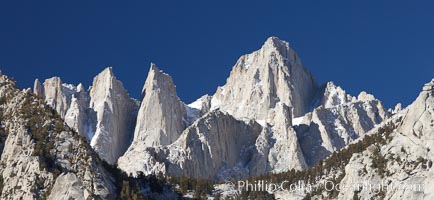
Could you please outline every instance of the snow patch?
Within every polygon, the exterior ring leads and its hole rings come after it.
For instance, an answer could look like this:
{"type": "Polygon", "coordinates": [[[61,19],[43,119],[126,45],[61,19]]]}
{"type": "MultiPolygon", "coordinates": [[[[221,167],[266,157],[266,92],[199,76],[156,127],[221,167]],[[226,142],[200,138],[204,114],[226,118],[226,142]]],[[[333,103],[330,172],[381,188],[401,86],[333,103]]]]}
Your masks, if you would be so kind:
{"type": "Polygon", "coordinates": [[[195,101],[187,105],[188,107],[196,109],[201,110],[202,108],[203,101],[202,98],[200,98],[195,101]]]}
{"type": "Polygon", "coordinates": [[[300,116],[302,117],[297,117],[292,119],[292,125],[295,126],[300,125],[302,122],[304,118],[304,116],[300,116]]]}
{"type": "Polygon", "coordinates": [[[257,120],[255,121],[263,127],[265,127],[266,123],[265,120],[257,120]]]}

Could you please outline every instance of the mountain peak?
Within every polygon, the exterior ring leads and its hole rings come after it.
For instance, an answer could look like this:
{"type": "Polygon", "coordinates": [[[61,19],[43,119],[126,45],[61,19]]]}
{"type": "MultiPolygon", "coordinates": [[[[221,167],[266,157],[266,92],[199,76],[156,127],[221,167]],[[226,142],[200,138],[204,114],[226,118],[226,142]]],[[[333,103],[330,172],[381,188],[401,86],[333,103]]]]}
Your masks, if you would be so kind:
{"type": "Polygon", "coordinates": [[[269,36],[264,44],[265,45],[269,44],[281,46],[279,45],[288,45],[289,47],[289,43],[283,40],[282,40],[275,36],[270,36],[270,38],[269,36]]]}
{"type": "Polygon", "coordinates": [[[434,91],[434,77],[431,81],[425,84],[424,83],[423,90],[426,91],[434,91]]]}
{"type": "Polygon", "coordinates": [[[35,95],[45,98],[43,97],[44,95],[44,89],[40,81],[38,80],[40,79],[35,79],[34,86],[34,90],[33,90],[35,95]]]}
{"type": "Polygon", "coordinates": [[[156,64],[151,62],[150,67],[150,71],[160,71],[158,67],[157,68],[156,64]]]}
{"type": "Polygon", "coordinates": [[[109,66],[107,67],[96,76],[110,77],[114,77],[114,75],[113,70],[111,66],[109,66]]]}
{"type": "Polygon", "coordinates": [[[157,68],[155,64],[151,63],[150,69],[148,75],[142,90],[142,100],[138,115],[134,137],[134,142],[144,142],[147,146],[160,145],[167,145],[173,142],[179,135],[184,128],[183,118],[185,110],[184,106],[177,95],[175,84],[170,76],[157,68]]]}
{"type": "Polygon", "coordinates": [[[166,73],[165,73],[156,66],[156,64],[152,63],[151,63],[149,71],[144,85],[142,89],[142,97],[143,99],[146,90],[148,87],[148,91],[151,88],[159,87],[161,85],[167,85],[167,86],[176,88],[176,87],[173,82],[172,77],[166,73]]]}
{"type": "Polygon", "coordinates": [[[234,66],[224,87],[219,88],[213,96],[211,104],[213,109],[218,108],[228,112],[238,118],[244,117],[264,120],[268,117],[268,112],[275,107],[276,103],[281,102],[294,108],[294,116],[298,117],[304,115],[309,109],[311,101],[318,86],[313,76],[307,69],[303,67],[300,60],[294,50],[291,49],[288,42],[283,41],[276,37],[269,37],[261,48],[253,53],[247,54],[241,57],[234,66]]]}
{"type": "Polygon", "coordinates": [[[149,74],[153,74],[154,75],[154,79],[157,79],[157,77],[162,75],[163,76],[167,76],[171,78],[170,75],[169,75],[162,70],[159,69],[155,63],[151,63],[149,71],[149,74]]]}
{"type": "Polygon", "coordinates": [[[290,48],[290,47],[289,43],[274,36],[272,36],[268,38],[267,39],[263,45],[262,48],[265,49],[275,49],[279,51],[280,52],[287,52],[290,48]]]}

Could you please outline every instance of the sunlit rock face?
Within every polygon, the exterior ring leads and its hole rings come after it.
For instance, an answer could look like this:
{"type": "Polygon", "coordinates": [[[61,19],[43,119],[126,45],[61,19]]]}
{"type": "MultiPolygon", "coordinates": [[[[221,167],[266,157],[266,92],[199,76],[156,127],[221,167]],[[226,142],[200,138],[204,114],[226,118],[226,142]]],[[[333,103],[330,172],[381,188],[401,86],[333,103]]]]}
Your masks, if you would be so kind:
{"type": "Polygon", "coordinates": [[[138,102],[131,98],[121,83],[114,75],[111,67],[108,67],[95,77],[92,85],[88,91],[85,90],[82,84],[75,86],[71,84],[64,84],[57,76],[44,81],[43,88],[38,80],[35,81],[34,90],[36,95],[44,99],[47,104],[56,110],[69,126],[87,139],[91,145],[98,153],[101,158],[112,164],[116,162],[119,156],[123,155],[130,144],[133,134],[138,107],[138,102]]]}
{"type": "Polygon", "coordinates": [[[269,37],[260,49],[250,54],[241,56],[233,68],[224,86],[218,88],[212,99],[212,109],[218,108],[227,112],[237,118],[251,118],[261,120],[265,120],[270,110],[274,108],[278,102],[283,103],[293,108],[293,116],[298,117],[304,115],[310,108],[312,100],[316,92],[318,86],[314,78],[308,70],[302,66],[300,58],[297,55],[290,47],[288,43],[275,37],[269,37]]]}

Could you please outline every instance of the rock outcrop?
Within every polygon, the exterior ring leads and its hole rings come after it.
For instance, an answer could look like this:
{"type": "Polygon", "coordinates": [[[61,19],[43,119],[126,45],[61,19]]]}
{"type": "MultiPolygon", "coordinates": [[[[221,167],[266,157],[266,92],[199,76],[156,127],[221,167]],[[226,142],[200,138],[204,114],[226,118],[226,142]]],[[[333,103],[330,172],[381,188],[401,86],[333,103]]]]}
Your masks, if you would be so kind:
{"type": "MultiPolygon", "coordinates": [[[[301,64],[300,60],[289,44],[271,36],[258,51],[242,56],[234,67],[225,85],[218,88],[216,93],[211,97],[206,95],[186,106],[178,99],[172,79],[152,65],[143,90],[143,99],[136,126],[134,141],[126,153],[118,162],[120,168],[128,173],[144,172],[145,174],[161,172],[177,176],[213,177],[219,180],[282,172],[292,169],[302,170],[345,146],[389,117],[379,101],[363,91],[357,98],[346,94],[344,90],[330,82],[320,89],[314,78],[301,64]],[[209,114],[217,111],[233,117],[239,121],[254,120],[263,127],[258,134],[251,134],[249,140],[255,141],[247,154],[243,154],[236,167],[232,164],[222,170],[219,158],[213,155],[211,161],[203,159],[203,155],[193,161],[191,155],[196,153],[196,142],[219,153],[224,146],[212,146],[217,143],[191,138],[192,142],[182,142],[182,138],[187,138],[188,130],[196,130],[199,121],[216,116],[209,114]],[[207,173],[197,173],[194,165],[212,169],[207,173]],[[190,162],[195,162],[188,168],[190,162]],[[185,152],[190,150],[195,152],[185,152]]],[[[233,139],[236,137],[228,134],[219,126],[209,126],[206,131],[233,139]]],[[[234,151],[233,154],[239,157],[240,151],[234,151]]]]}
{"type": "Polygon", "coordinates": [[[261,131],[262,127],[253,120],[245,121],[238,120],[228,114],[215,109],[197,120],[194,124],[187,128],[173,144],[165,146],[149,147],[144,150],[135,146],[129,149],[129,153],[136,156],[124,156],[119,159],[118,166],[123,170],[128,173],[136,174],[138,172],[143,172],[147,174],[155,173],[156,174],[160,172],[177,176],[184,176],[200,178],[212,178],[217,179],[229,177],[246,177],[249,171],[245,169],[253,152],[251,148],[254,146],[255,140],[261,131]]]}
{"type": "MultiPolygon", "coordinates": [[[[374,128],[400,110],[386,112],[380,101],[366,92],[362,92],[356,97],[349,95],[340,87],[328,82],[322,87],[318,86],[312,74],[302,66],[300,59],[288,43],[275,37],[269,37],[259,50],[240,57],[231,72],[224,86],[218,88],[213,96],[205,95],[187,106],[179,99],[172,78],[152,64],[143,87],[140,103],[131,98],[122,85],[114,76],[111,68],[106,69],[95,77],[92,86],[86,92],[81,84],[77,86],[62,83],[59,78],[47,79],[43,85],[36,79],[34,92],[56,110],[69,126],[85,137],[101,158],[112,164],[117,163],[119,168],[132,175],[140,174],[163,173],[175,176],[190,176],[200,178],[212,178],[216,180],[238,179],[267,174],[283,172],[293,169],[302,170],[313,165],[332,153],[345,147],[374,128]]],[[[61,177],[66,180],[76,181],[76,177],[70,175],[61,177]]],[[[62,189],[63,184],[54,186],[62,189]]]]}
{"type": "Polygon", "coordinates": [[[137,112],[136,102],[132,99],[124,88],[122,84],[114,75],[111,67],[109,67],[95,77],[90,92],[90,107],[96,114],[97,118],[96,131],[91,141],[91,145],[102,158],[111,164],[115,163],[120,156],[125,152],[129,145],[130,145],[137,112]]]}
{"type": "MultiPolygon", "coordinates": [[[[95,198],[100,199],[116,199],[116,189],[111,176],[103,167],[101,161],[84,139],[81,139],[77,133],[71,131],[53,110],[45,104],[43,100],[36,98],[26,91],[21,91],[16,88],[16,83],[4,75],[0,75],[0,128],[2,143],[0,166],[1,188],[1,199],[60,199],[69,197],[79,199],[95,198]]],[[[57,88],[47,93],[49,97],[56,97],[52,99],[62,100],[61,90],[57,88]]],[[[53,79],[51,83],[58,87],[59,80],[53,79]]]]}
{"type": "Polygon", "coordinates": [[[66,84],[63,84],[60,78],[58,77],[54,77],[44,81],[43,88],[43,89],[39,86],[39,81],[35,81],[34,91],[36,91],[39,93],[43,94],[42,98],[45,98],[46,103],[56,110],[62,118],[66,115],[66,113],[69,108],[72,95],[75,88],[74,86],[66,84]]]}
{"type": "Polygon", "coordinates": [[[256,176],[271,173],[275,173],[284,172],[292,169],[301,170],[307,167],[306,163],[297,138],[295,130],[292,127],[292,119],[291,108],[284,104],[278,103],[272,115],[273,116],[263,129],[256,141],[255,146],[255,153],[250,164],[250,176],[256,176]]]}
{"type": "Polygon", "coordinates": [[[147,146],[152,147],[160,145],[168,145],[174,142],[179,137],[181,133],[186,127],[185,121],[186,110],[183,103],[182,103],[177,95],[175,86],[171,77],[159,70],[155,64],[151,64],[149,72],[142,91],[142,97],[143,97],[138,114],[136,126],[134,133],[134,143],[140,142],[147,146]]]}
{"type": "Polygon", "coordinates": [[[94,113],[89,107],[88,109],[89,101],[90,97],[85,90],[82,84],[78,84],[76,91],[72,96],[71,103],[68,110],[64,118],[65,122],[72,128],[77,131],[80,135],[85,136],[88,141],[90,141],[95,132],[96,116],[92,114],[94,113]]]}
{"type": "Polygon", "coordinates": [[[340,185],[348,185],[364,181],[376,187],[381,186],[381,190],[373,191],[366,187],[356,192],[352,190],[339,193],[338,199],[348,199],[356,196],[360,199],[366,199],[380,197],[386,199],[434,199],[434,191],[431,190],[434,186],[434,167],[432,166],[434,155],[432,148],[434,144],[434,90],[430,89],[434,86],[434,78],[431,82],[426,84],[415,101],[405,110],[400,113],[404,116],[402,120],[394,124],[398,127],[391,134],[391,141],[384,145],[373,145],[362,153],[353,155],[350,162],[345,168],[345,174],[340,185]],[[380,166],[374,163],[379,163],[378,159],[385,160],[380,166]],[[359,173],[363,171],[367,173],[359,173]]]}
{"type": "Polygon", "coordinates": [[[86,92],[82,84],[76,86],[69,84],[65,84],[57,77],[47,79],[44,83],[44,88],[40,90],[39,81],[35,81],[34,92],[39,96],[45,100],[47,104],[57,111],[67,124],[88,140],[93,148],[98,152],[99,156],[111,164],[115,163],[120,156],[124,153],[131,143],[137,114],[138,104],[134,99],[130,98],[128,93],[124,88],[122,84],[114,75],[110,66],[95,77],[90,90],[86,92]]]}
{"type": "Polygon", "coordinates": [[[34,86],[34,94],[41,97],[41,98],[45,98],[44,92],[44,88],[39,80],[40,79],[35,79],[34,86]]]}
{"type": "Polygon", "coordinates": [[[339,150],[366,133],[385,120],[391,115],[385,110],[381,102],[371,95],[361,91],[357,98],[347,94],[341,87],[334,85],[331,81],[324,86],[323,94],[318,100],[319,104],[312,112],[305,115],[296,126],[296,128],[301,147],[305,156],[307,163],[311,166],[321,160],[335,151],[339,150]]]}

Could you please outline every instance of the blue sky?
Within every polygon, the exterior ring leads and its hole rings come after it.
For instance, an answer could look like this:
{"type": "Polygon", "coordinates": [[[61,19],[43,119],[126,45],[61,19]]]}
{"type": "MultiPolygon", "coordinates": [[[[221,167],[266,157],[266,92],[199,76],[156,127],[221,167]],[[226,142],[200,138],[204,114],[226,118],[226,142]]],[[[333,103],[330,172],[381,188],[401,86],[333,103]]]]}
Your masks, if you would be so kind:
{"type": "Polygon", "coordinates": [[[331,80],[356,96],[361,90],[366,90],[382,100],[388,108],[399,102],[409,104],[417,95],[423,84],[434,76],[434,3],[427,1],[380,1],[376,0],[352,1],[346,0],[324,1],[168,1],[0,1],[0,69],[6,74],[15,78],[21,87],[31,87],[35,78],[45,79],[54,76],[60,76],[64,82],[77,84],[82,81],[87,88],[96,74],[107,66],[113,66],[115,73],[133,97],[139,97],[151,61],[172,76],[177,87],[178,94],[184,102],[190,102],[204,94],[213,94],[218,85],[223,85],[238,57],[258,49],[268,36],[276,36],[289,42],[298,53],[303,63],[315,76],[320,83],[331,80]]]}

